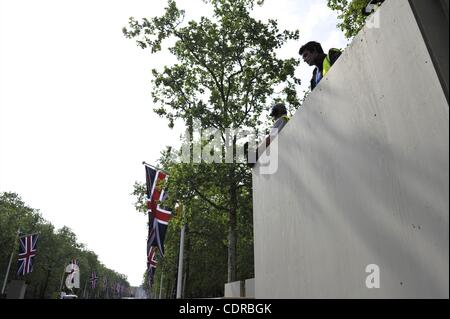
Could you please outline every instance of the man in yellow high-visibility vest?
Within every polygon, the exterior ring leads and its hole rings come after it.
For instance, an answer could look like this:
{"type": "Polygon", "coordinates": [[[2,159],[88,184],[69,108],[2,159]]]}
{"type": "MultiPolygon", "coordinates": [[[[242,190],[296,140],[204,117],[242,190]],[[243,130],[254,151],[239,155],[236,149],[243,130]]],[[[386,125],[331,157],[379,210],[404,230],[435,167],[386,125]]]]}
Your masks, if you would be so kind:
{"type": "Polygon", "coordinates": [[[313,76],[311,80],[311,91],[315,88],[320,81],[326,74],[339,57],[342,52],[338,49],[334,48],[330,49],[328,54],[325,54],[320,43],[314,41],[310,41],[302,46],[299,51],[299,53],[302,57],[305,62],[310,66],[316,66],[313,72],[313,76]]]}

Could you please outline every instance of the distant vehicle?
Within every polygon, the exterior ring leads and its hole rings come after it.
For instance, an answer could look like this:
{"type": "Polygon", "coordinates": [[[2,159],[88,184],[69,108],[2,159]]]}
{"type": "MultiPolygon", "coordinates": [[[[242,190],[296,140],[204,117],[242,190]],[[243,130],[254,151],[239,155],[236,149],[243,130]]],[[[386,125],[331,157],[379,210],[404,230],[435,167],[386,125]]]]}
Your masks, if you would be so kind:
{"type": "Polygon", "coordinates": [[[63,292],[62,291],[60,298],[61,299],[78,299],[78,296],[73,294],[67,294],[63,292]]]}

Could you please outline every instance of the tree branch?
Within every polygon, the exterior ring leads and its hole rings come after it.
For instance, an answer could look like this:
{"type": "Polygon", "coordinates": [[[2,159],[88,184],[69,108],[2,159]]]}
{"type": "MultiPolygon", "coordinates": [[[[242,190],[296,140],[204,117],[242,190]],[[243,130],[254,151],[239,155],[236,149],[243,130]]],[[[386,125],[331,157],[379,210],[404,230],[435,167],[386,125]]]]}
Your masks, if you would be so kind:
{"type": "Polygon", "coordinates": [[[210,200],[203,194],[191,183],[193,190],[204,200],[209,204],[218,210],[228,211],[229,209],[225,207],[219,205],[215,203],[210,200]]]}

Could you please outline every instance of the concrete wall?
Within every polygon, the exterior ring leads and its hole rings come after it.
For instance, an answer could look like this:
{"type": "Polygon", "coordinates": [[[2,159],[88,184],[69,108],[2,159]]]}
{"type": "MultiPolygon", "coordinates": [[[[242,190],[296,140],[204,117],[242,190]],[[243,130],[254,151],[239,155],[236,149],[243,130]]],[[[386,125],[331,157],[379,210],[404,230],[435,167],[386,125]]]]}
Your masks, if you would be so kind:
{"type": "Polygon", "coordinates": [[[289,123],[279,135],[279,166],[277,172],[271,175],[257,174],[258,164],[253,175],[255,258],[255,298],[449,298],[449,108],[437,75],[408,1],[386,1],[380,9],[380,28],[366,28],[359,34],[289,123]],[[378,264],[380,272],[380,288],[367,289],[365,267],[370,264],[378,264]]]}
{"type": "Polygon", "coordinates": [[[24,280],[13,280],[9,283],[7,291],[7,299],[24,299],[25,294],[27,286],[24,280]]]}
{"type": "Polygon", "coordinates": [[[226,283],[224,287],[224,297],[227,298],[254,298],[255,296],[255,282],[254,278],[228,283],[226,283]]]}
{"type": "Polygon", "coordinates": [[[238,298],[243,296],[242,285],[241,281],[237,281],[228,283],[225,284],[224,293],[224,297],[229,298],[238,298]]]}
{"type": "Polygon", "coordinates": [[[245,297],[248,298],[254,298],[255,296],[255,280],[254,278],[250,278],[245,280],[245,297]]]}

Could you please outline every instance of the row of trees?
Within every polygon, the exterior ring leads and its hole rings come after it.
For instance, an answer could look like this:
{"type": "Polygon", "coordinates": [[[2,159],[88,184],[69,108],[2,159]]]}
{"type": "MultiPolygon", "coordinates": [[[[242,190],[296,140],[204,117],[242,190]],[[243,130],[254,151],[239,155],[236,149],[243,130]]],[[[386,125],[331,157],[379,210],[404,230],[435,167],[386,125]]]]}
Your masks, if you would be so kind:
{"type": "MultiPolygon", "coordinates": [[[[206,145],[213,137],[207,137],[195,143],[192,139],[194,129],[217,129],[224,144],[228,143],[235,149],[241,142],[236,138],[226,139],[225,128],[254,130],[268,127],[266,111],[271,104],[278,101],[286,102],[292,114],[301,104],[295,84],[301,83],[294,75],[299,59],[279,59],[276,53],[287,41],[300,39],[298,31],[279,31],[277,21],[269,19],[266,23],[255,19],[250,15],[255,5],[262,5],[263,1],[247,0],[205,0],[213,9],[213,17],[203,17],[198,21],[184,21],[185,12],[177,8],[175,0],[169,0],[164,15],[150,19],[144,18],[140,21],[130,18],[128,27],[123,29],[124,36],[136,40],[139,47],[150,50],[152,54],[162,50],[163,43],[167,42],[167,52],[175,56],[177,63],[152,70],[153,78],[152,94],[156,113],[169,121],[169,127],[173,127],[175,121],[184,123],[189,133],[184,139],[190,150],[206,145]]],[[[169,225],[166,241],[166,252],[164,260],[160,260],[150,295],[162,293],[165,298],[175,297],[180,231],[182,225],[186,225],[186,239],[184,261],[184,297],[212,297],[223,296],[224,283],[254,277],[251,169],[240,163],[192,163],[177,163],[171,159],[180,155],[180,150],[168,148],[162,155],[159,164],[170,176],[166,189],[170,195],[169,201],[172,207],[180,206],[179,212],[169,225]]],[[[145,185],[136,182],[134,189],[137,211],[145,212],[145,185]]],[[[351,5],[346,1],[328,0],[330,8],[347,12],[351,5]]],[[[347,34],[350,38],[359,26],[359,20],[341,23],[341,28],[352,28],[347,34]]],[[[223,154],[224,146],[211,152],[223,154]]],[[[358,7],[365,1],[358,1],[358,7]]]]}
{"type": "Polygon", "coordinates": [[[24,277],[16,275],[17,265],[17,258],[13,259],[9,279],[16,279],[25,280],[28,285],[25,298],[56,298],[59,294],[65,268],[73,259],[77,259],[80,267],[80,279],[81,287],[75,291],[80,297],[97,298],[114,297],[119,295],[110,288],[112,283],[120,284],[124,287],[129,287],[126,277],[108,268],[99,261],[96,254],[77,241],[76,234],[66,226],[56,230],[50,222],[44,220],[39,211],[26,205],[17,194],[6,192],[0,194],[0,283],[3,284],[11,252],[14,251],[18,252],[18,244],[16,238],[18,228],[24,234],[39,233],[37,252],[34,262],[33,272],[24,277]],[[100,278],[95,289],[91,289],[88,281],[91,271],[95,271],[100,278]],[[108,292],[103,285],[102,279],[108,277],[108,292]]]}

